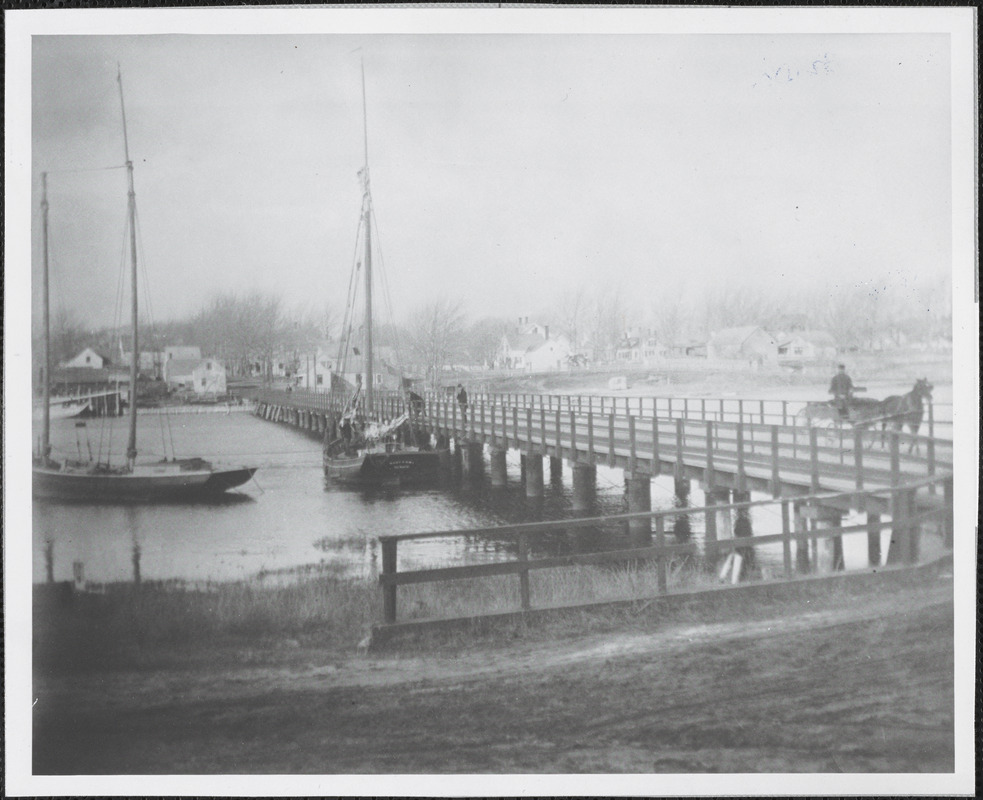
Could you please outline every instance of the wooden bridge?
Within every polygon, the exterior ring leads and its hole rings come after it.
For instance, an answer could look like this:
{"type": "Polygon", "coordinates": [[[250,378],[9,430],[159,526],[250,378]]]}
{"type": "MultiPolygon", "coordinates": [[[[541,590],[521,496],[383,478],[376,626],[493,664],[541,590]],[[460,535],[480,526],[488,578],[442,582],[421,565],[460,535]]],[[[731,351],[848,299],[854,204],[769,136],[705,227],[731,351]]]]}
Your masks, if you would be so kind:
{"type": "MultiPolygon", "coordinates": [[[[562,468],[563,460],[574,466],[576,506],[577,471],[602,465],[624,469],[629,488],[629,505],[632,510],[646,510],[644,496],[633,509],[631,483],[670,473],[677,481],[697,479],[706,492],[757,491],[783,497],[822,492],[841,493],[841,498],[829,505],[845,510],[862,506],[848,494],[952,472],[952,439],[860,428],[815,428],[798,421],[795,404],[785,401],[733,401],[683,398],[567,396],[516,394],[484,394],[472,398],[465,412],[452,398],[428,394],[417,423],[424,430],[445,442],[453,439],[466,471],[478,469],[486,445],[490,452],[492,485],[497,485],[502,477],[505,450],[516,449],[523,455],[527,488],[532,497],[541,492],[542,462],[537,466],[533,456],[550,457],[552,469],[562,468]]],[[[257,413],[327,435],[343,403],[325,393],[265,391],[258,396],[257,413]]],[[[377,394],[374,414],[383,419],[394,418],[404,411],[398,394],[377,394]]],[[[932,482],[918,499],[934,507],[932,482]]],[[[933,407],[928,408],[929,431],[935,428],[933,407]]]]}
{"type": "MultiPolygon", "coordinates": [[[[719,400],[684,398],[479,394],[464,409],[449,395],[427,395],[414,420],[442,446],[453,444],[454,457],[462,474],[484,474],[487,449],[492,487],[507,485],[506,450],[519,451],[526,495],[534,499],[544,494],[543,461],[547,457],[554,476],[568,463],[573,467],[573,511],[590,510],[598,465],[624,470],[628,514],[457,532],[515,539],[518,562],[398,572],[396,553],[397,542],[446,536],[456,532],[400,533],[382,537],[384,623],[396,622],[396,586],[490,575],[518,574],[522,610],[529,610],[529,570],[652,558],[657,563],[657,593],[666,593],[666,559],[693,551],[692,542],[666,543],[666,523],[680,517],[703,519],[704,561],[713,568],[719,555],[780,542],[786,578],[817,571],[821,558],[828,570],[843,570],[842,536],[866,533],[870,566],[881,567],[880,533],[890,530],[889,564],[914,562],[921,525],[931,520],[949,548],[952,540],[953,439],[861,428],[812,428],[795,416],[801,405],[788,401],[719,400]],[[630,548],[529,560],[529,544],[533,535],[623,520],[630,537],[630,548]],[[782,518],[781,533],[755,535],[750,529],[749,508],[775,502],[782,518]],[[676,509],[651,511],[651,481],[658,475],[672,475],[678,501],[676,509]],[[698,480],[706,501],[695,509],[687,501],[693,479],[698,480]],[[865,512],[864,523],[842,526],[844,513],[865,512]],[[751,491],[769,494],[775,500],[752,500],[751,491]],[[744,540],[734,527],[743,514],[743,530],[744,540]]],[[[262,390],[255,411],[265,419],[288,423],[319,437],[334,438],[344,399],[314,392],[262,390]]],[[[405,412],[400,395],[378,393],[371,415],[387,421],[405,412]]],[[[929,432],[936,433],[935,410],[928,406],[929,432]]]]}

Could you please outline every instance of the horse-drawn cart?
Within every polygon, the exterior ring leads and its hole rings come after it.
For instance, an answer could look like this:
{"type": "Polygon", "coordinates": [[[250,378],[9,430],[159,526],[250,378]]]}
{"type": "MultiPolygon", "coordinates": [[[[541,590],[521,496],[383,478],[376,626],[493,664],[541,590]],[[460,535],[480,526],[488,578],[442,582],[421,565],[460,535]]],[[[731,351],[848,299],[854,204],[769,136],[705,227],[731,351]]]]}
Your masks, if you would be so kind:
{"type": "MultiPolygon", "coordinates": [[[[931,399],[932,385],[925,379],[919,379],[910,393],[888,397],[883,400],[851,397],[845,401],[835,400],[808,402],[796,415],[797,422],[801,421],[811,426],[825,429],[829,440],[839,437],[842,442],[843,428],[848,425],[854,429],[865,430],[881,424],[881,439],[883,445],[884,433],[888,426],[899,432],[907,425],[913,437],[918,433],[924,412],[923,402],[931,399]]],[[[909,449],[915,446],[916,442],[913,438],[909,449]]]]}

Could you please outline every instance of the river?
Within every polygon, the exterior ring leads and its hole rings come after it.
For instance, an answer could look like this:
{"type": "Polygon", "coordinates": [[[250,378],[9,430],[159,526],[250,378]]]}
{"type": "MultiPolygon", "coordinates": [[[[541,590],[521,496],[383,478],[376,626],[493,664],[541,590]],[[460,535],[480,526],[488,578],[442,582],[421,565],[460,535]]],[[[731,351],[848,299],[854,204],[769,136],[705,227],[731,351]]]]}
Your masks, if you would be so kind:
{"type": "MultiPolygon", "coordinates": [[[[259,465],[254,481],[218,500],[190,503],[71,503],[34,499],[33,504],[33,581],[45,581],[50,557],[55,580],[71,580],[74,562],[82,562],[86,581],[100,582],[131,581],[136,557],[142,580],[174,580],[191,583],[249,580],[264,582],[291,580],[317,572],[368,577],[378,572],[380,556],[377,538],[380,534],[454,530],[578,516],[572,510],[571,470],[565,464],[561,480],[551,480],[547,465],[545,495],[541,501],[527,499],[521,482],[518,453],[508,453],[509,486],[492,489],[487,473],[478,481],[449,475],[440,486],[422,491],[362,491],[337,488],[322,476],[320,442],[294,429],[259,419],[248,413],[168,414],[170,431],[163,430],[156,412],[138,416],[139,458],[161,457],[171,440],[178,456],[198,455],[221,463],[259,465]]],[[[501,559],[509,545],[486,537],[453,535],[400,545],[399,568],[456,565],[501,559]]],[[[82,428],[70,419],[53,421],[51,437],[55,457],[110,451],[119,464],[125,450],[126,420],[89,419],[82,428]]],[[[559,533],[533,547],[534,554],[558,554],[616,546],[626,541],[622,524],[600,530],[559,533]]],[[[621,513],[627,511],[622,471],[597,467],[597,496],[589,516],[621,513]]],[[[751,516],[756,534],[781,531],[777,507],[756,508],[751,516]]],[[[673,504],[672,476],[661,476],[652,482],[652,507],[669,508],[673,504]]],[[[862,566],[866,551],[865,537],[846,537],[847,566],[862,566]]],[[[769,547],[758,559],[776,569],[781,565],[781,547],[769,547]]],[[[702,518],[693,517],[694,539],[702,540],[702,518]]],[[[691,505],[702,505],[703,495],[694,483],[691,505]]]]}

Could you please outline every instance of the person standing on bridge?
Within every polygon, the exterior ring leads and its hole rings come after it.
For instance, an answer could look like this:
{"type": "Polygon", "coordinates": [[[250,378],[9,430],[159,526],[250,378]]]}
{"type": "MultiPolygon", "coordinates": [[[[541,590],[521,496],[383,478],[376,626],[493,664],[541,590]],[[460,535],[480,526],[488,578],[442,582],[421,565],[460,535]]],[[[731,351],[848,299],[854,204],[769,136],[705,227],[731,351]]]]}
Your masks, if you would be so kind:
{"type": "Polygon", "coordinates": [[[462,384],[458,384],[458,389],[456,398],[461,410],[462,416],[462,421],[467,422],[468,395],[462,384]]]}
{"type": "Polygon", "coordinates": [[[846,372],[846,367],[842,363],[838,365],[838,371],[833,377],[828,391],[835,397],[833,401],[842,417],[846,418],[849,413],[848,405],[853,393],[854,388],[852,380],[846,372]]]}

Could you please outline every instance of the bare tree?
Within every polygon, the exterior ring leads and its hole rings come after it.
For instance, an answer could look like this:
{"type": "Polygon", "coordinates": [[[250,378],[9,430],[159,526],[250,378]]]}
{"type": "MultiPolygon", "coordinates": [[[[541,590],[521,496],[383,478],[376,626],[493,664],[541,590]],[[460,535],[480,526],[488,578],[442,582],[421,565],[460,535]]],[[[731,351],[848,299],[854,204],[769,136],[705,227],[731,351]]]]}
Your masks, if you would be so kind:
{"type": "Polygon", "coordinates": [[[454,301],[443,297],[431,302],[420,308],[410,316],[407,326],[410,346],[416,360],[424,367],[431,389],[437,390],[443,370],[464,354],[463,344],[466,327],[461,300],[454,301]]]}

